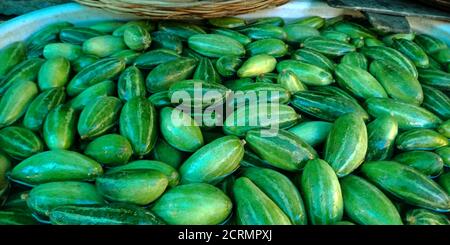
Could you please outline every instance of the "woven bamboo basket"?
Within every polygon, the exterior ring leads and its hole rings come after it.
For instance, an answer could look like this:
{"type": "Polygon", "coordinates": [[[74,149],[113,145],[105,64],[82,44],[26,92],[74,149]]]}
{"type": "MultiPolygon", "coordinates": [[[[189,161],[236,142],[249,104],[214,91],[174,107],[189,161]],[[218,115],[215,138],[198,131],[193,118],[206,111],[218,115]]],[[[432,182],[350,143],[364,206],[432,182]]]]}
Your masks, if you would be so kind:
{"type": "Polygon", "coordinates": [[[114,12],[135,14],[141,16],[145,16],[154,19],[200,19],[213,18],[243,14],[281,5],[289,1],[290,0],[166,0],[162,1],[152,0],[74,0],[77,2],[88,6],[100,8],[114,12]]]}

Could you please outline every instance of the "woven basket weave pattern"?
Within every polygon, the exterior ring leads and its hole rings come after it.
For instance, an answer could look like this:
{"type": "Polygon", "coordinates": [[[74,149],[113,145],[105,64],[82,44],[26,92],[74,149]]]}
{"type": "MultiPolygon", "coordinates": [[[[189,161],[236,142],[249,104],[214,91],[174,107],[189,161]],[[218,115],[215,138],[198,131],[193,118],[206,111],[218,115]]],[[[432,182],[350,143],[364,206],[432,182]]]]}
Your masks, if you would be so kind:
{"type": "Polygon", "coordinates": [[[232,16],[256,11],[281,5],[289,1],[290,0],[204,0],[167,0],[163,1],[145,0],[74,0],[77,2],[88,6],[101,8],[110,11],[121,13],[129,13],[156,19],[193,19],[214,18],[226,16],[232,16]]]}

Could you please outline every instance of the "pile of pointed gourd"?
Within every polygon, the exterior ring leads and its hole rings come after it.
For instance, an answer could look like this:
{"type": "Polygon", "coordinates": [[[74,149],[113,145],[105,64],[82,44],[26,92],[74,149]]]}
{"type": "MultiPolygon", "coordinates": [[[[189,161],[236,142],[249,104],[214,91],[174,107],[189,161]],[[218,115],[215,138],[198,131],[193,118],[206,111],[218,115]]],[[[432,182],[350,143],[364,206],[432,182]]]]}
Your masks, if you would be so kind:
{"type": "Polygon", "coordinates": [[[128,22],[110,21],[78,26],[65,22],[50,25],[33,34],[26,40],[13,43],[0,50],[0,224],[204,224],[449,224],[450,200],[450,146],[450,50],[444,41],[420,33],[383,33],[369,26],[365,21],[341,16],[329,19],[313,16],[286,22],[281,18],[273,17],[248,21],[232,17],[213,19],[199,23],[141,20],[128,22]],[[237,92],[256,94],[254,103],[241,103],[230,97],[237,92]],[[260,120],[260,107],[274,109],[266,120],[260,120]],[[173,98],[180,93],[185,95],[182,101],[173,98]],[[268,128],[276,128],[275,133],[267,135],[268,128]],[[213,100],[207,94],[216,94],[213,100]],[[215,113],[205,113],[212,108],[215,113]]]}

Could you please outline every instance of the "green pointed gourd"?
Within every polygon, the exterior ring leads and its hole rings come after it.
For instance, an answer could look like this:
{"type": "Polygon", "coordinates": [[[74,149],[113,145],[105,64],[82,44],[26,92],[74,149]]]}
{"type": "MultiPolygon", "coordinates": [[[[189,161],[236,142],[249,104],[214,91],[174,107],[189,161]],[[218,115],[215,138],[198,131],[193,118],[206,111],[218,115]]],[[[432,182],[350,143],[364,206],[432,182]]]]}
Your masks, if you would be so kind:
{"type": "Polygon", "coordinates": [[[362,118],[358,114],[350,113],[340,117],[335,121],[326,141],[324,153],[324,160],[328,162],[336,172],[337,176],[342,177],[351,173],[363,163],[366,154],[368,142],[366,126],[362,118]]]}
{"type": "Polygon", "coordinates": [[[128,139],[132,146],[134,154],[140,157],[148,154],[153,148],[156,142],[157,136],[157,125],[156,112],[154,106],[149,101],[144,98],[137,97],[130,100],[124,105],[120,114],[119,127],[120,125],[120,134],[124,136],[128,139]]]}
{"type": "Polygon", "coordinates": [[[75,140],[76,130],[76,123],[77,117],[76,113],[74,109],[67,105],[60,105],[55,108],[49,112],[44,122],[43,129],[43,138],[48,148],[52,150],[60,149],[65,150],[70,149],[73,145],[75,140]]]}
{"type": "Polygon", "coordinates": [[[284,175],[274,170],[263,168],[252,167],[244,169],[244,170],[242,175],[248,178],[273,201],[277,204],[277,205],[291,220],[292,224],[299,225],[307,225],[307,219],[306,212],[301,195],[292,181],[284,175]]]}
{"type": "Polygon", "coordinates": [[[233,186],[233,192],[236,205],[237,218],[238,224],[245,225],[290,225],[291,222],[288,216],[278,207],[274,201],[273,201],[247,177],[240,177],[235,182],[233,186]]]}
{"type": "Polygon", "coordinates": [[[300,178],[300,187],[310,222],[314,225],[320,225],[333,224],[342,220],[344,210],[344,206],[341,189],[338,178],[333,169],[328,163],[320,159],[316,159],[308,161],[300,178]]]}
{"type": "Polygon", "coordinates": [[[244,145],[245,143],[235,136],[225,136],[215,140],[199,149],[187,159],[181,166],[179,170],[181,175],[181,182],[185,184],[192,183],[198,183],[202,182],[207,183],[218,183],[227,176],[233,173],[239,166],[244,154],[244,145]]]}
{"type": "Polygon", "coordinates": [[[353,175],[348,175],[340,180],[340,182],[344,203],[344,209],[346,214],[354,221],[359,224],[366,225],[402,225],[401,217],[395,206],[383,192],[366,180],[360,177],[353,175]]]}
{"type": "Polygon", "coordinates": [[[86,105],[80,114],[77,127],[79,135],[81,139],[90,139],[104,134],[118,123],[119,114],[122,107],[122,103],[118,98],[110,96],[100,97],[94,101],[90,104],[86,105]]]}
{"type": "Polygon", "coordinates": [[[160,110],[160,130],[162,135],[166,141],[171,145],[179,150],[189,152],[194,152],[198,149],[203,146],[204,142],[202,133],[199,126],[196,121],[187,114],[181,110],[168,107],[166,107],[160,110]]]}
{"type": "Polygon", "coordinates": [[[92,158],[102,164],[108,166],[113,166],[126,164],[130,159],[133,153],[131,144],[129,142],[125,137],[118,134],[108,134],[99,137],[90,142],[86,147],[84,154],[92,158]]]}
{"type": "Polygon", "coordinates": [[[156,201],[151,210],[169,224],[174,225],[214,225],[222,223],[231,213],[233,205],[229,197],[224,194],[220,189],[211,185],[203,183],[194,183],[192,184],[181,185],[167,191],[161,198],[156,201]]]}
{"type": "Polygon", "coordinates": [[[138,205],[147,205],[155,200],[162,195],[168,185],[168,179],[163,173],[152,170],[128,170],[110,173],[107,173],[96,178],[96,186],[100,194],[107,200],[114,202],[120,202],[138,205]]]}

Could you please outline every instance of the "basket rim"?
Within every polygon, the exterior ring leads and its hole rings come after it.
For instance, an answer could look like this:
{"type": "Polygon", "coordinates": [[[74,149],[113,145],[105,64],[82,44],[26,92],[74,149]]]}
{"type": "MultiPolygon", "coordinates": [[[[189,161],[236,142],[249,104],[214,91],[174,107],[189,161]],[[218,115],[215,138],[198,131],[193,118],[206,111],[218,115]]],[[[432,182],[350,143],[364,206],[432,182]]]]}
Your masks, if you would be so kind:
{"type": "Polygon", "coordinates": [[[291,0],[203,0],[190,0],[186,2],[182,0],[158,1],[154,0],[75,0],[75,2],[91,7],[101,8],[114,13],[127,13],[139,16],[144,16],[155,19],[200,19],[239,15],[254,12],[265,9],[279,6],[289,2],[291,0]]]}
{"type": "Polygon", "coordinates": [[[74,0],[77,2],[84,4],[100,5],[107,4],[112,4],[120,6],[145,6],[153,8],[203,8],[221,6],[233,4],[246,5],[250,5],[258,2],[262,2],[268,4],[272,2],[274,3],[281,2],[287,2],[290,0],[200,0],[172,0],[168,1],[144,0],[74,0]]]}

